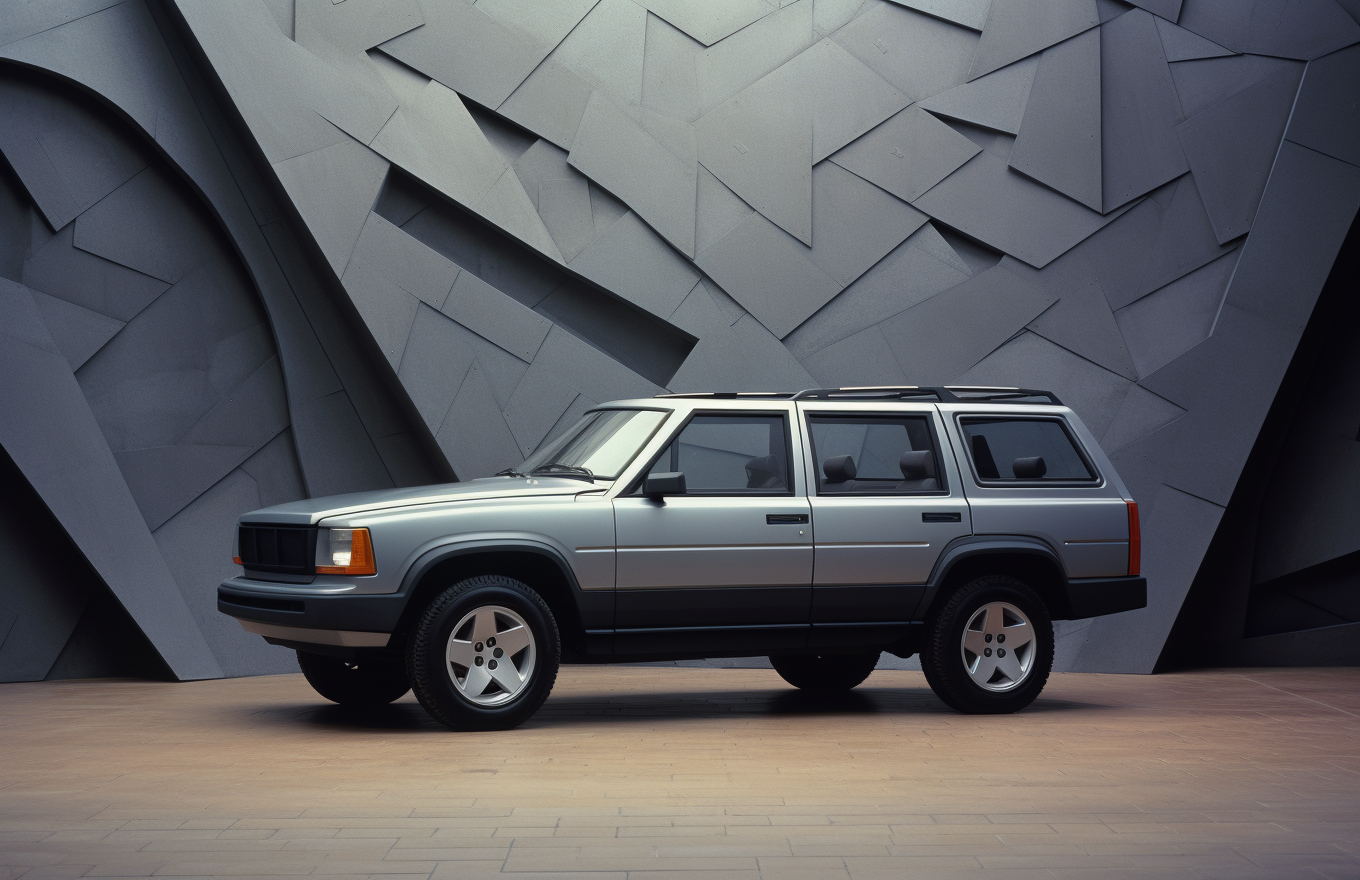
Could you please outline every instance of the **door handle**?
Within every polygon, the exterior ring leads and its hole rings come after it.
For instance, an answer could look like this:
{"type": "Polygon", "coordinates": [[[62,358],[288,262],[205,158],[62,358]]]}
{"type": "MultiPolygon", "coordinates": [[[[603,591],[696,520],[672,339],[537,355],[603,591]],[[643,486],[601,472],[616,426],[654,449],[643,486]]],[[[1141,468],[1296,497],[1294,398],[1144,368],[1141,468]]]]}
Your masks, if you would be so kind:
{"type": "Polygon", "coordinates": [[[809,522],[809,514],[766,514],[766,520],[767,524],[805,524],[809,522]]]}
{"type": "Polygon", "coordinates": [[[922,521],[926,523],[961,522],[961,513],[957,512],[922,512],[922,521]]]}

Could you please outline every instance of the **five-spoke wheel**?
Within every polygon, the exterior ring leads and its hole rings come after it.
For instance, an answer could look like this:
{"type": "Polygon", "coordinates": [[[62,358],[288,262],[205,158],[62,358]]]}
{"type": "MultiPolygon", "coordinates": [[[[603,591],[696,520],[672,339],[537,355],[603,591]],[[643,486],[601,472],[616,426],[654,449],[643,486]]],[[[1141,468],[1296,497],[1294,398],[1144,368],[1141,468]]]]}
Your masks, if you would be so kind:
{"type": "Polygon", "coordinates": [[[1008,713],[1024,708],[1036,698],[1046,682],[1053,663],[1053,635],[1051,619],[1042,600],[1025,583],[1005,575],[987,575],[963,584],[943,601],[928,618],[925,649],[921,652],[922,670],[935,694],[952,708],[969,713],[1008,713]]]}
{"type": "Polygon", "coordinates": [[[430,714],[448,727],[461,730],[511,729],[526,720],[544,703],[554,683],[560,660],[559,632],[549,607],[537,593],[520,581],[497,575],[481,575],[464,580],[446,589],[431,602],[417,622],[407,644],[407,668],[413,691],[430,714]]]}

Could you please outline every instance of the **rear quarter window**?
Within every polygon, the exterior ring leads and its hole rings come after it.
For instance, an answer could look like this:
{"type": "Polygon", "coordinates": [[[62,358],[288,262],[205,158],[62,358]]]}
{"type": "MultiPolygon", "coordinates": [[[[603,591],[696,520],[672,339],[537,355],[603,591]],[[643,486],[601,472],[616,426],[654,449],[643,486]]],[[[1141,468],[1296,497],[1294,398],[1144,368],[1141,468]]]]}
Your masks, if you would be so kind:
{"type": "Polygon", "coordinates": [[[961,418],[960,423],[967,451],[978,479],[984,482],[1019,482],[1032,483],[1075,482],[1092,483],[1099,478],[1083,454],[1063,420],[1056,418],[961,418]]]}

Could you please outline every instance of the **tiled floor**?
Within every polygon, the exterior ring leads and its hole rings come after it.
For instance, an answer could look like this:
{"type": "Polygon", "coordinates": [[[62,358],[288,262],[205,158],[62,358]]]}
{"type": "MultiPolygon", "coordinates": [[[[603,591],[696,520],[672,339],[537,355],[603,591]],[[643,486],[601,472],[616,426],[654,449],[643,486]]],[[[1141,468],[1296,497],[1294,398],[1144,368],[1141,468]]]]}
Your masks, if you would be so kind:
{"type": "Polygon", "coordinates": [[[63,878],[83,876],[413,875],[466,880],[508,874],[522,879],[574,871],[573,878],[985,878],[1360,877],[1360,670],[1227,671],[1155,676],[1059,675],[1032,709],[1012,717],[965,717],[943,709],[914,671],[880,671],[851,696],[831,705],[807,701],[766,670],[566,667],[545,710],[517,732],[456,735],[433,725],[409,696],[379,717],[356,717],[318,700],[298,675],[196,683],[82,682],[0,685],[0,878],[63,878]]]}

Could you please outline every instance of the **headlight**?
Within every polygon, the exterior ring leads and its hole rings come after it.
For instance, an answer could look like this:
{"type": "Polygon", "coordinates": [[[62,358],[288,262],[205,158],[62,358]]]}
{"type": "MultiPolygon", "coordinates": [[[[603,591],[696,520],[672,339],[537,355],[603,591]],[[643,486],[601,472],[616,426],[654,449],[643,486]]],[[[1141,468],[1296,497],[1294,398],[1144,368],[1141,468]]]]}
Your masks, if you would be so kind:
{"type": "Polygon", "coordinates": [[[318,530],[315,564],[317,574],[370,575],[376,574],[376,566],[368,528],[350,529],[322,528],[318,530]]]}

